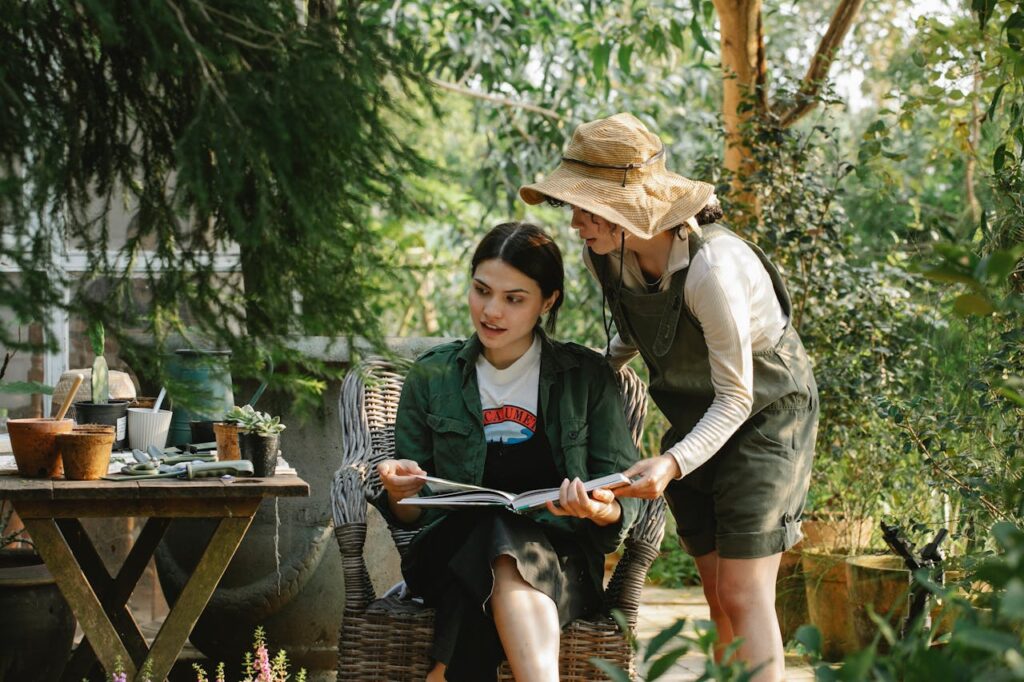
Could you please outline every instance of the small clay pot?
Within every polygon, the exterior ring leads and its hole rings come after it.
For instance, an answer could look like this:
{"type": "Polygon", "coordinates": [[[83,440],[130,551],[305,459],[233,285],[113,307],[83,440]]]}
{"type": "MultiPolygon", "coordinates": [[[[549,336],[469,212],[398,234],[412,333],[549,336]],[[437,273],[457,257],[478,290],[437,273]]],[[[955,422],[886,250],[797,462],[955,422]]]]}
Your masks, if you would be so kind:
{"type": "Polygon", "coordinates": [[[20,476],[31,478],[59,478],[63,473],[62,461],[56,446],[55,438],[58,434],[70,432],[75,423],[70,419],[57,420],[41,418],[10,419],[7,424],[12,450],[20,476]]]}
{"type": "Polygon", "coordinates": [[[64,463],[65,477],[69,480],[97,480],[108,473],[115,435],[113,426],[108,429],[75,430],[70,433],[57,435],[56,444],[64,463]]]}
{"type": "Polygon", "coordinates": [[[237,424],[229,422],[216,422],[213,425],[217,446],[217,457],[219,461],[232,460],[241,460],[241,455],[239,445],[239,428],[237,424]]]}

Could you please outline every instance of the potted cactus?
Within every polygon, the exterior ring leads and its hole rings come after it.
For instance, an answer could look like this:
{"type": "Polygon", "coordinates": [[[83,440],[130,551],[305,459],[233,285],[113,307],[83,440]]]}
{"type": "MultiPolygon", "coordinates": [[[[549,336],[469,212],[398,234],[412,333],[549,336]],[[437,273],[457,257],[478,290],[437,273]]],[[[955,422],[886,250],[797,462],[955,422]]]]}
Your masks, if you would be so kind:
{"type": "Polygon", "coordinates": [[[78,424],[100,424],[115,426],[115,438],[112,449],[118,450],[126,448],[128,400],[109,400],[109,370],[104,356],[105,340],[105,331],[102,323],[97,321],[90,324],[88,331],[91,346],[95,357],[91,374],[91,401],[82,401],[75,403],[75,419],[78,424]]]}

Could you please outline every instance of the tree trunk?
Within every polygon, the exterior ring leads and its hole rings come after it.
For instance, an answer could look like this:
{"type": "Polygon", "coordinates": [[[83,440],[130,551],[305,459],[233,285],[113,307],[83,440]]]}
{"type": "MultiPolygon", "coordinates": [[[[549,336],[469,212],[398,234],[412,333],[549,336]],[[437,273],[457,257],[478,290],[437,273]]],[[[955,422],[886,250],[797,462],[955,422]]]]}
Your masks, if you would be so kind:
{"type": "Polygon", "coordinates": [[[783,127],[792,125],[815,107],[819,90],[825,80],[839,47],[855,21],[864,0],[839,0],[826,31],[809,63],[809,67],[795,101],[787,107],[770,107],[767,96],[767,66],[764,45],[764,31],[760,0],[713,0],[719,19],[723,76],[723,94],[722,113],[726,136],[724,168],[731,176],[733,199],[730,216],[732,222],[741,226],[758,219],[760,212],[757,200],[745,182],[757,170],[751,148],[744,136],[744,125],[754,117],[774,113],[783,127]]]}
{"type": "Polygon", "coordinates": [[[723,79],[723,95],[722,112],[726,135],[724,169],[731,174],[735,203],[740,211],[733,210],[730,215],[733,224],[743,224],[756,217],[758,213],[756,198],[746,187],[745,180],[755,169],[750,147],[745,140],[743,133],[744,124],[753,116],[763,114],[768,107],[765,89],[766,67],[763,26],[761,12],[761,0],[714,0],[720,26],[723,79]]]}

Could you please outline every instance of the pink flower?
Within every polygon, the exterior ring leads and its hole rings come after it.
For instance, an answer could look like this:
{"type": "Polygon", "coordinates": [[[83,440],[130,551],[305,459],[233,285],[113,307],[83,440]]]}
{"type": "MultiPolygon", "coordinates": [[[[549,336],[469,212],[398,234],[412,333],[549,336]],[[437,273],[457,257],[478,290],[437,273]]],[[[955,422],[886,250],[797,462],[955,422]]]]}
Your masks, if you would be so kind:
{"type": "Polygon", "coordinates": [[[256,682],[274,682],[273,673],[267,649],[262,643],[257,649],[257,661],[260,671],[256,682]]]}
{"type": "Polygon", "coordinates": [[[112,682],[127,682],[127,676],[125,672],[120,672],[114,674],[112,678],[112,682]]]}

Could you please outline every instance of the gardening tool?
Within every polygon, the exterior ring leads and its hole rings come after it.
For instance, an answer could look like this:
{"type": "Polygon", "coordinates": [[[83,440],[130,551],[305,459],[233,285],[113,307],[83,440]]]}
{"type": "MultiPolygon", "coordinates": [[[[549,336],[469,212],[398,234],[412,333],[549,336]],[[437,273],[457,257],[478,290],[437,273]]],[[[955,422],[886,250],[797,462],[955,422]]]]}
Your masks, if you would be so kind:
{"type": "Polygon", "coordinates": [[[151,411],[154,413],[158,412],[166,395],[166,388],[162,387],[155,401],[151,411]]]}
{"type": "Polygon", "coordinates": [[[912,578],[910,607],[901,629],[901,637],[907,636],[911,627],[920,619],[923,628],[928,629],[931,625],[930,612],[926,609],[931,592],[920,581],[916,572],[926,568],[931,574],[932,580],[941,587],[944,583],[943,562],[945,558],[940,546],[947,536],[947,529],[941,528],[932,541],[924,546],[916,557],[913,552],[915,545],[907,539],[899,527],[882,522],[883,539],[893,552],[902,558],[912,578]]]}
{"type": "Polygon", "coordinates": [[[55,421],[60,421],[64,418],[72,403],[75,395],[78,389],[84,380],[84,376],[81,374],[76,374],[71,387],[64,399],[55,417],[55,421]]]}
{"type": "Polygon", "coordinates": [[[118,481],[131,481],[167,478],[176,478],[186,480],[192,480],[200,478],[218,478],[223,476],[246,477],[253,475],[253,467],[251,462],[241,460],[228,462],[184,462],[174,465],[159,465],[155,468],[150,464],[126,465],[122,470],[122,476],[106,476],[103,480],[118,481]]]}

